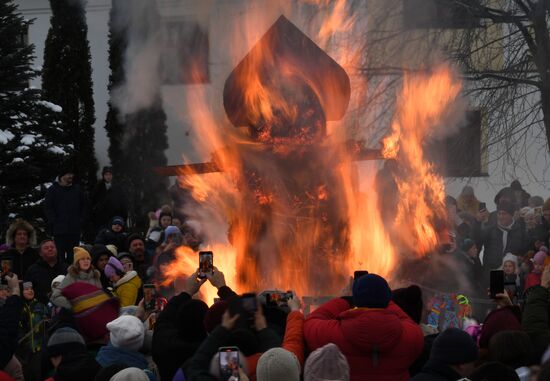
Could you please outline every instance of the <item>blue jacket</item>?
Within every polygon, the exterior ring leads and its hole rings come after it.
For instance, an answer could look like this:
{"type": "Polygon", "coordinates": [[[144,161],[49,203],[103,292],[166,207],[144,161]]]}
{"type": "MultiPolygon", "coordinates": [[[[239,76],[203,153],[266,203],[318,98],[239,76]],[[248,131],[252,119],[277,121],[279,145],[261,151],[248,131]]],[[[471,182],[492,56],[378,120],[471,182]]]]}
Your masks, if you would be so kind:
{"type": "Polygon", "coordinates": [[[135,367],[146,371],[150,381],[156,381],[156,377],[150,372],[148,372],[148,363],[145,357],[142,353],[122,348],[114,347],[110,342],[109,344],[100,348],[96,356],[96,361],[100,364],[102,368],[115,364],[123,364],[129,367],[135,367]]]}

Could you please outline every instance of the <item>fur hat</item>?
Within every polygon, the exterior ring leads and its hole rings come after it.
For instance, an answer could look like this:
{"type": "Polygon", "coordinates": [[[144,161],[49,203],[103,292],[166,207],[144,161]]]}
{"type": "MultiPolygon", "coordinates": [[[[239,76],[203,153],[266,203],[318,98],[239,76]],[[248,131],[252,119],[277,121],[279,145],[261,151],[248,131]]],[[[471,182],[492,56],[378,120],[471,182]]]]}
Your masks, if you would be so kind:
{"type": "Polygon", "coordinates": [[[87,258],[91,260],[92,259],[90,253],[85,249],[81,247],[74,247],[73,250],[74,254],[73,265],[78,265],[78,262],[82,259],[83,259],[87,258]]]}
{"type": "Polygon", "coordinates": [[[34,228],[30,223],[25,220],[21,219],[16,219],[9,227],[6,233],[6,243],[10,246],[14,246],[14,239],[15,235],[18,230],[23,230],[27,232],[29,245],[32,246],[36,246],[36,232],[34,228]]]}
{"type": "Polygon", "coordinates": [[[107,278],[111,278],[112,276],[117,275],[121,276],[124,275],[124,267],[122,264],[116,257],[113,256],[109,258],[108,262],[105,267],[104,272],[104,273],[107,278]]]}
{"type": "Polygon", "coordinates": [[[439,334],[432,344],[432,348],[430,354],[430,360],[440,364],[451,365],[456,365],[470,363],[477,360],[478,353],[478,349],[471,336],[467,333],[457,328],[449,328],[439,334]]]}
{"type": "Polygon", "coordinates": [[[56,287],[53,286],[57,283],[58,285],[62,283],[65,278],[65,275],[58,275],[53,279],[51,283],[51,287],[52,289],[56,287]]]}
{"type": "Polygon", "coordinates": [[[501,269],[503,268],[505,262],[512,262],[515,266],[517,272],[518,269],[518,260],[517,256],[511,253],[506,253],[506,254],[503,258],[502,262],[501,269]]]}
{"type": "Polygon", "coordinates": [[[108,323],[106,326],[110,333],[110,341],[113,346],[119,348],[124,348],[129,350],[138,351],[143,346],[145,331],[144,326],[140,319],[134,316],[128,315],[123,315],[108,323]]]}
{"type": "Polygon", "coordinates": [[[391,290],[386,280],[380,276],[375,274],[366,274],[353,282],[353,289],[352,291],[354,304],[358,307],[379,308],[387,308],[392,296],[391,290]]]}
{"type": "Polygon", "coordinates": [[[394,290],[392,298],[395,304],[396,304],[414,321],[419,325],[422,315],[423,307],[422,292],[419,286],[415,285],[411,285],[411,286],[394,290]]]}
{"type": "Polygon", "coordinates": [[[280,380],[295,381],[300,381],[301,368],[298,360],[292,352],[282,348],[272,348],[262,354],[257,364],[256,373],[257,379],[263,381],[276,381],[280,380]]]}
{"type": "Polygon", "coordinates": [[[344,381],[349,381],[349,365],[346,358],[335,344],[329,343],[322,347],[317,349],[310,354],[305,362],[304,371],[304,381],[321,381],[325,380],[344,381]]]}
{"type": "Polygon", "coordinates": [[[50,337],[47,344],[47,351],[48,357],[54,357],[75,351],[76,350],[86,351],[86,345],[84,339],[79,332],[72,328],[67,327],[63,327],[56,330],[50,337]]]}

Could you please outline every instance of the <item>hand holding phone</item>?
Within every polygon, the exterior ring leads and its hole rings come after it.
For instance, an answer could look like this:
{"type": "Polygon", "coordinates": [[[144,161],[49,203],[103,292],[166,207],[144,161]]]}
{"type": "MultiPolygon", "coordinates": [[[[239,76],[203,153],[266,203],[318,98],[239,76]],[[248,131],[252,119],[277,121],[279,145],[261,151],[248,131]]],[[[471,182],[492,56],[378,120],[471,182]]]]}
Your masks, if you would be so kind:
{"type": "Polygon", "coordinates": [[[237,347],[220,347],[218,351],[219,358],[220,380],[223,381],[238,381],[240,378],[239,370],[240,366],[239,355],[239,351],[237,347]]]}
{"type": "Polygon", "coordinates": [[[479,206],[478,210],[481,211],[479,212],[486,211],[486,203],[484,202],[479,202],[479,206]]]}
{"type": "Polygon", "coordinates": [[[213,261],[213,252],[211,251],[200,251],[199,254],[199,270],[198,277],[201,278],[206,278],[207,274],[212,274],[214,270],[213,261]]]}
{"type": "Polygon", "coordinates": [[[143,304],[145,312],[150,312],[155,311],[156,307],[156,301],[157,297],[155,285],[153,284],[144,284],[143,287],[143,296],[144,294],[143,304]]]}

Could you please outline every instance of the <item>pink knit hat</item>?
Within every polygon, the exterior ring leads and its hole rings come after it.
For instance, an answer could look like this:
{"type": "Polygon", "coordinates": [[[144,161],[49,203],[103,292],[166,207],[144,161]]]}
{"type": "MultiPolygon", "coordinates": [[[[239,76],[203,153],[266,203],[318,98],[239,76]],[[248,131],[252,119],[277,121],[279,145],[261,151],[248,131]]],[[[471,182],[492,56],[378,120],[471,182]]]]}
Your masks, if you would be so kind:
{"type": "Polygon", "coordinates": [[[545,260],[547,255],[545,252],[541,251],[540,251],[536,253],[533,259],[533,261],[535,264],[544,265],[545,260]]]}

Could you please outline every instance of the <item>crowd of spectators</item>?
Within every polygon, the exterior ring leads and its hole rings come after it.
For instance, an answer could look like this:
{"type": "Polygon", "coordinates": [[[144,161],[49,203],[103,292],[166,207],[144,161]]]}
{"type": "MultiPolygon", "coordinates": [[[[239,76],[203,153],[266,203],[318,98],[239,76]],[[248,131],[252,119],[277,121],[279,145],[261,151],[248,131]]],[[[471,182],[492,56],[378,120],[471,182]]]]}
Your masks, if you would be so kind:
{"type": "Polygon", "coordinates": [[[456,272],[466,276],[469,292],[487,298],[488,275],[491,270],[503,269],[505,290],[494,297],[488,313],[470,314],[455,328],[426,320],[432,306],[426,304],[425,290],[415,284],[392,290],[384,277],[369,273],[350,280],[340,295],[303,313],[302,299],[295,293],[256,290],[257,294],[238,295],[218,267],[202,276],[198,271],[177,282],[166,282],[164,271],[174,259],[174,250],[183,245],[195,251],[201,248],[201,239],[183,217],[177,218],[168,206],[151,213],[149,230],[128,235],[123,192],[113,182],[112,170],[107,167],[91,198],[91,209],[84,191],[74,183],[71,171],[64,171],[45,197],[45,213],[52,237],[37,243],[34,226],[20,218],[13,221],[0,248],[1,275],[0,294],[0,380],[54,381],[133,380],[256,380],[260,381],[367,380],[550,380],[550,258],[547,251],[550,235],[550,201],[528,195],[516,181],[495,196],[496,211],[491,212],[475,195],[474,189],[466,186],[457,198],[446,197],[450,241],[438,255],[451,256],[457,265],[456,272]],[[218,299],[210,306],[196,297],[206,281],[218,290],[218,299]],[[81,242],[83,224],[92,219],[96,235],[91,242],[81,242]]]}

